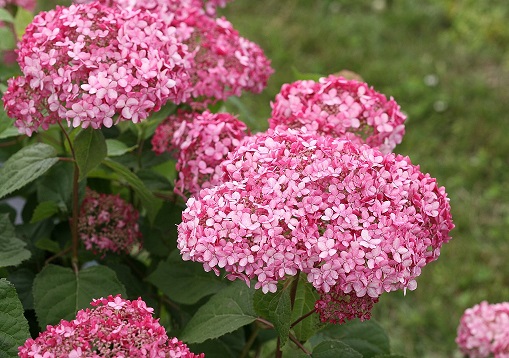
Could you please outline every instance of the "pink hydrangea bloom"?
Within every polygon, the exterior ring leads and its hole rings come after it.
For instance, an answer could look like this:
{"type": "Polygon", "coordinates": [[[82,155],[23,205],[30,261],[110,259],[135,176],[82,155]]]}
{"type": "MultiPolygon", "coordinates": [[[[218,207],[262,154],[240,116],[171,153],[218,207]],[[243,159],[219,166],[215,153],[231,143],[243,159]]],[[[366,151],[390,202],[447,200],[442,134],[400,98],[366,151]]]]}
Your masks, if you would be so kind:
{"type": "Polygon", "coordinates": [[[376,147],[384,153],[389,153],[400,143],[404,134],[404,123],[406,116],[400,111],[400,107],[393,99],[387,100],[385,96],[371,88],[365,83],[354,80],[348,80],[339,76],[332,75],[325,78],[321,78],[319,82],[308,80],[283,85],[272,106],[272,117],[269,121],[270,127],[282,126],[286,128],[297,128],[306,127],[308,131],[343,138],[376,147]]]}
{"type": "Polygon", "coordinates": [[[85,197],[81,205],[78,227],[79,235],[84,244],[86,249],[98,253],[103,254],[107,251],[118,253],[121,252],[128,253],[135,247],[141,246],[141,235],[138,224],[139,213],[133,206],[116,195],[101,194],[87,188],[85,197]]]}
{"type": "Polygon", "coordinates": [[[189,44],[190,50],[194,50],[195,56],[190,71],[193,83],[193,96],[199,103],[204,100],[205,104],[219,100],[224,100],[231,96],[240,96],[244,90],[259,94],[266,86],[268,79],[273,72],[270,62],[264,54],[262,49],[256,44],[240,36],[229,21],[223,18],[214,19],[203,16],[196,20],[194,30],[189,39],[185,42],[189,44]]]}
{"type": "Polygon", "coordinates": [[[100,0],[109,5],[123,8],[148,10],[155,12],[169,24],[177,29],[177,38],[187,45],[193,54],[189,70],[192,82],[192,98],[189,102],[193,107],[202,109],[208,104],[220,100],[224,100],[231,96],[240,96],[242,91],[261,92],[265,87],[269,77],[273,72],[270,63],[258,45],[242,37],[225,18],[215,18],[215,5],[223,5],[227,2],[223,0],[207,1],[204,8],[204,2],[200,0],[150,0],[139,2],[128,0],[100,0]]]}
{"type": "Polygon", "coordinates": [[[61,320],[59,324],[54,326],[49,325],[35,340],[30,338],[19,349],[18,356],[24,358],[56,358],[67,357],[71,358],[86,357],[98,358],[103,357],[131,357],[135,358],[148,357],[191,358],[195,357],[202,358],[205,354],[194,354],[190,352],[187,346],[176,338],[168,338],[165,330],[153,316],[153,309],[147,306],[141,298],[132,301],[123,299],[119,295],[94,300],[91,304],[93,308],[78,311],[75,319],[71,321],[61,320]]]}
{"type": "Polygon", "coordinates": [[[177,160],[176,168],[179,172],[179,177],[174,185],[175,192],[184,197],[198,194],[200,190],[217,184],[222,177],[222,172],[218,165],[227,157],[230,152],[240,145],[240,141],[246,136],[247,126],[231,114],[225,113],[212,113],[208,111],[201,113],[180,111],[169,117],[157,127],[152,140],[153,151],[158,154],[166,152],[175,153],[177,160]]]}
{"type": "Polygon", "coordinates": [[[178,104],[189,97],[188,53],[185,46],[178,42],[175,28],[170,27],[155,14],[147,11],[116,10],[94,2],[89,4],[73,5],[38,14],[27,28],[18,46],[18,61],[25,76],[10,80],[8,89],[3,98],[8,115],[16,119],[15,124],[21,132],[30,135],[40,127],[44,128],[63,119],[72,127],[109,127],[118,122],[128,120],[136,123],[144,119],[153,111],[157,111],[168,99],[178,104]],[[28,93],[22,96],[22,90],[28,93]]]}
{"type": "Polygon", "coordinates": [[[306,274],[309,282],[322,294],[331,293],[377,299],[382,293],[400,289],[416,289],[415,278],[420,275],[422,267],[439,256],[441,245],[450,240],[449,232],[453,227],[448,199],[443,187],[438,187],[434,178],[422,173],[405,157],[392,154],[384,155],[379,151],[366,145],[358,146],[349,141],[294,131],[270,131],[247,138],[221,165],[225,174],[220,185],[200,191],[199,197],[189,199],[178,232],[177,245],[184,259],[202,262],[206,271],[224,269],[230,277],[256,281],[255,288],[261,288],[265,292],[276,292],[277,282],[300,271],[306,274]]]}
{"type": "Polygon", "coordinates": [[[206,111],[190,122],[186,122],[186,134],[180,145],[180,150],[176,167],[179,173],[179,177],[175,184],[175,192],[184,197],[198,194],[200,189],[207,188],[216,184],[220,181],[222,174],[219,164],[227,157],[229,153],[240,145],[240,142],[246,135],[247,126],[242,122],[232,115],[227,113],[212,113],[206,111]]]}
{"type": "Polygon", "coordinates": [[[493,356],[495,358],[505,358],[509,357],[509,302],[493,304],[484,301],[471,308],[467,309],[461,319],[458,330],[456,341],[462,353],[471,358],[485,358],[493,356]]]}

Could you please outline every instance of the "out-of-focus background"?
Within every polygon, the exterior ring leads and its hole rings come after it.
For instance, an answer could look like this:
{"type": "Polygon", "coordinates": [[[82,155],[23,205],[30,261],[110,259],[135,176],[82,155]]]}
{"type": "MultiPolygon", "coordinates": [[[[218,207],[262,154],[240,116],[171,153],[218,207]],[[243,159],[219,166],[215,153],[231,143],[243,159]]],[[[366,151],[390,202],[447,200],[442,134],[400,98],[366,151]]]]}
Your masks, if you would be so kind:
{"type": "Polygon", "coordinates": [[[347,69],[357,73],[378,90],[396,99],[408,116],[405,138],[395,151],[408,156],[426,172],[437,178],[439,184],[445,186],[451,201],[455,228],[452,233],[453,239],[443,247],[440,258],[426,267],[418,280],[418,288],[404,296],[402,291],[384,294],[374,310],[374,316],[386,329],[391,339],[393,352],[413,357],[460,357],[454,341],[459,320],[465,309],[484,300],[491,302],[509,301],[509,4],[505,0],[246,0],[234,0],[222,12],[244,36],[258,43],[265,51],[276,71],[263,95],[242,97],[259,130],[267,128],[266,118],[270,115],[270,103],[282,84],[296,80],[295,72],[328,74],[347,69]]]}
{"type": "MultiPolygon", "coordinates": [[[[245,95],[239,101],[231,101],[226,105],[255,130],[265,130],[270,112],[270,102],[279,91],[282,84],[296,80],[298,73],[327,75],[345,69],[356,72],[379,91],[394,97],[408,116],[404,141],[394,151],[408,156],[426,172],[437,178],[440,185],[445,186],[450,198],[456,229],[452,232],[453,240],[444,246],[439,259],[425,268],[418,280],[418,289],[404,296],[402,291],[384,294],[374,310],[374,316],[386,329],[391,339],[393,352],[412,357],[460,357],[454,341],[459,320],[465,309],[484,300],[491,302],[509,301],[509,25],[509,4],[504,0],[235,0],[221,11],[243,36],[259,44],[271,59],[275,72],[266,90],[260,95],[245,95]]],[[[39,0],[39,7],[47,9],[54,7],[55,0],[39,0]]]]}

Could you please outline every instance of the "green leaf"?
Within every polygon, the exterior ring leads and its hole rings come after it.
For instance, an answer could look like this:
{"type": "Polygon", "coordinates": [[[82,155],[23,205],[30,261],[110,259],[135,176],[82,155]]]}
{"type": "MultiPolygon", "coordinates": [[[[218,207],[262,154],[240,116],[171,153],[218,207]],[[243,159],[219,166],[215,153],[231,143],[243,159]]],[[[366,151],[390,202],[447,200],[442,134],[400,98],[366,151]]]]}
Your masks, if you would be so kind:
{"type": "Polygon", "coordinates": [[[256,314],[253,308],[253,290],[247,287],[244,282],[238,281],[215,294],[208,302],[201,306],[185,328],[180,338],[184,341],[190,343],[201,343],[208,339],[213,339],[234,331],[239,328],[245,325],[253,322],[256,318],[256,314]]]}
{"type": "Polygon", "coordinates": [[[35,242],[35,245],[38,249],[51,252],[52,253],[57,253],[61,251],[60,245],[55,241],[54,241],[47,237],[43,237],[35,242]]]}
{"type": "Polygon", "coordinates": [[[18,5],[17,9],[14,24],[15,31],[18,39],[21,39],[24,33],[27,26],[27,25],[31,23],[34,17],[34,15],[29,11],[18,5]]]}
{"type": "Polygon", "coordinates": [[[49,324],[57,324],[61,319],[70,320],[74,318],[78,310],[88,307],[90,302],[95,298],[105,297],[109,295],[119,294],[126,296],[125,288],[117,278],[115,272],[104,266],[93,266],[75,273],[72,269],[54,265],[47,265],[35,278],[33,287],[34,305],[40,327],[44,327],[49,324]]]}
{"type": "Polygon", "coordinates": [[[406,358],[405,356],[392,354],[381,354],[383,355],[377,355],[373,357],[375,358],[406,358]]]}
{"type": "Polygon", "coordinates": [[[313,349],[312,356],[314,358],[339,358],[337,357],[346,358],[363,358],[363,355],[348,345],[340,341],[324,341],[319,344],[313,349]]]}
{"type": "Polygon", "coordinates": [[[18,298],[15,288],[10,282],[3,278],[0,281],[0,357],[13,357],[17,356],[19,346],[22,346],[27,339],[30,338],[28,323],[24,316],[22,304],[18,298]]]}
{"type": "Polygon", "coordinates": [[[58,162],[55,149],[51,146],[43,143],[37,143],[23,148],[9,158],[0,170],[0,198],[5,196],[33,181],[42,175],[55,164],[58,162]]]}
{"type": "Polygon", "coordinates": [[[38,204],[32,216],[30,223],[34,223],[48,218],[59,212],[59,208],[57,204],[55,202],[51,201],[45,201],[38,204]]]}
{"type": "Polygon", "coordinates": [[[189,345],[190,352],[200,353],[204,353],[207,358],[238,358],[245,344],[245,335],[243,329],[239,329],[234,332],[222,336],[217,339],[209,340],[199,344],[193,344],[189,345]]]}
{"type": "Polygon", "coordinates": [[[226,283],[223,281],[212,272],[205,272],[201,263],[183,261],[177,250],[174,250],[168,259],[160,262],[157,269],[146,279],[165,293],[169,298],[178,303],[191,305],[197,302],[202,298],[215,293],[226,287],[226,283]]]}
{"type": "MultiPolygon", "coordinates": [[[[4,106],[0,106],[0,139],[4,139],[10,137],[10,132],[13,132],[14,136],[16,136],[20,135],[19,131],[18,130],[14,125],[14,119],[9,118],[6,113],[3,107],[4,106]]],[[[4,38],[2,34],[0,32],[0,38],[4,38]]],[[[0,47],[2,47],[1,44],[0,47]]]]}
{"type": "Polygon", "coordinates": [[[14,266],[20,264],[21,262],[30,258],[31,254],[29,250],[25,249],[26,243],[15,236],[15,230],[10,221],[8,214],[2,214],[0,217],[0,267],[14,266]]]}
{"type": "Polygon", "coordinates": [[[390,345],[388,336],[380,325],[373,320],[364,321],[354,320],[341,325],[330,325],[324,328],[311,338],[313,344],[323,341],[332,339],[341,341],[353,348],[367,358],[375,356],[379,354],[386,354],[390,353],[390,345]]]}
{"type": "Polygon", "coordinates": [[[80,171],[79,179],[80,181],[84,179],[90,171],[97,167],[106,156],[107,154],[107,147],[103,133],[100,130],[89,127],[77,133],[74,143],[75,159],[80,171]]]}
{"type": "Polygon", "coordinates": [[[14,22],[14,18],[11,14],[11,13],[6,10],[7,9],[1,8],[0,9],[0,21],[5,22],[13,23],[14,22]]]}
{"type": "Polygon", "coordinates": [[[115,272],[117,277],[122,283],[126,289],[128,299],[137,299],[138,297],[145,296],[147,291],[147,287],[145,283],[139,278],[133,274],[131,269],[128,265],[120,263],[109,262],[107,266],[115,272]]]}
{"type": "Polygon", "coordinates": [[[261,290],[257,290],[254,295],[254,308],[257,314],[269,320],[273,324],[275,329],[278,333],[280,339],[281,347],[285,345],[289,334],[291,322],[292,311],[291,306],[290,291],[289,286],[280,289],[275,293],[270,293],[264,294],[261,290]]]}
{"type": "Polygon", "coordinates": [[[141,200],[143,207],[147,210],[147,215],[150,221],[153,222],[162,204],[162,200],[156,198],[146,187],[139,177],[123,165],[110,159],[106,158],[102,163],[114,171],[128,183],[133,189],[141,200]]]}
{"type": "MultiPolygon", "coordinates": [[[[293,309],[291,321],[294,322],[304,315],[314,310],[316,301],[318,300],[319,296],[305,277],[301,273],[293,309]]],[[[295,335],[299,341],[305,342],[319,330],[320,324],[319,316],[316,314],[311,314],[292,328],[295,335]]]]}
{"type": "Polygon", "coordinates": [[[59,162],[46,173],[41,179],[37,181],[37,199],[40,203],[48,201],[54,202],[57,206],[59,210],[65,213],[71,211],[72,199],[74,164],[69,162],[59,162]]]}
{"type": "Polygon", "coordinates": [[[25,310],[30,310],[34,308],[32,291],[33,281],[35,277],[35,273],[30,270],[26,268],[21,268],[17,270],[10,273],[7,278],[15,287],[19,298],[22,303],[25,310]]]}
{"type": "Polygon", "coordinates": [[[106,139],[107,152],[107,156],[109,157],[116,156],[120,156],[129,152],[137,148],[138,147],[137,145],[129,147],[123,142],[115,139],[106,139]]]}

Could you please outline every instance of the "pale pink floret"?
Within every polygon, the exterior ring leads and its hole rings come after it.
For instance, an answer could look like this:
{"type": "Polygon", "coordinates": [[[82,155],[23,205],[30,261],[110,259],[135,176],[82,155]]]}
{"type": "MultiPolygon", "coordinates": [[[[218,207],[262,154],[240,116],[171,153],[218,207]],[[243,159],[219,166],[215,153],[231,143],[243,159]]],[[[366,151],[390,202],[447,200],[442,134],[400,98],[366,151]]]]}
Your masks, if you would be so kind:
{"type": "Polygon", "coordinates": [[[18,60],[24,76],[9,81],[9,87],[3,98],[8,115],[16,119],[16,125],[21,133],[30,135],[41,127],[45,129],[51,124],[63,119],[72,127],[109,127],[120,121],[131,121],[136,123],[144,119],[153,111],[157,111],[168,99],[178,104],[189,97],[189,54],[186,49],[176,38],[175,29],[170,27],[155,14],[145,11],[118,10],[94,2],[89,4],[75,5],[68,7],[58,7],[54,10],[38,14],[27,28],[18,46],[18,60]],[[27,109],[36,110],[37,114],[28,117],[22,112],[27,109]],[[21,89],[28,93],[20,98],[21,89]]]}
{"type": "Polygon", "coordinates": [[[189,199],[179,228],[178,246],[184,259],[202,262],[206,271],[222,268],[233,278],[239,277],[247,281],[256,280],[256,287],[266,292],[274,292],[279,281],[300,271],[305,273],[310,283],[322,294],[333,293],[376,299],[383,293],[399,289],[416,289],[415,279],[425,265],[438,257],[442,244],[450,240],[449,232],[453,227],[451,219],[449,201],[443,187],[439,188],[435,180],[411,164],[408,158],[392,154],[384,155],[378,150],[365,146],[358,146],[348,141],[290,130],[284,131],[278,129],[246,138],[242,144],[221,166],[224,172],[223,184],[201,191],[199,197],[189,199]]]}
{"type": "Polygon", "coordinates": [[[485,358],[489,357],[500,358],[505,358],[509,357],[509,302],[493,304],[484,301],[471,308],[467,309],[461,319],[458,329],[456,341],[462,353],[471,358],[485,358]]]}
{"type": "Polygon", "coordinates": [[[272,117],[269,122],[271,128],[278,126],[289,128],[298,128],[305,127],[310,132],[348,139],[360,143],[364,143],[377,148],[384,153],[389,153],[401,142],[404,134],[404,123],[406,116],[401,112],[398,104],[391,97],[388,101],[384,95],[376,91],[365,83],[354,80],[348,80],[340,76],[330,75],[329,77],[321,78],[318,82],[307,80],[284,85],[272,104],[272,117]]]}
{"type": "Polygon", "coordinates": [[[67,357],[71,358],[84,357],[98,358],[103,357],[131,357],[136,358],[147,357],[154,358],[159,357],[178,358],[203,358],[204,354],[193,354],[185,344],[176,338],[169,338],[166,333],[165,328],[159,324],[158,319],[153,318],[153,309],[147,306],[141,298],[132,301],[123,299],[119,295],[95,300],[90,304],[94,307],[78,311],[75,319],[71,321],[61,320],[59,324],[54,326],[48,325],[45,330],[35,339],[28,339],[19,349],[18,356],[24,358],[54,358],[67,357]]]}
{"type": "Polygon", "coordinates": [[[133,206],[118,196],[106,194],[101,194],[87,188],[85,197],[81,205],[78,227],[79,235],[84,244],[86,249],[98,254],[104,254],[108,251],[116,253],[130,253],[133,248],[140,248],[142,244],[142,238],[138,223],[139,213],[133,206]]]}

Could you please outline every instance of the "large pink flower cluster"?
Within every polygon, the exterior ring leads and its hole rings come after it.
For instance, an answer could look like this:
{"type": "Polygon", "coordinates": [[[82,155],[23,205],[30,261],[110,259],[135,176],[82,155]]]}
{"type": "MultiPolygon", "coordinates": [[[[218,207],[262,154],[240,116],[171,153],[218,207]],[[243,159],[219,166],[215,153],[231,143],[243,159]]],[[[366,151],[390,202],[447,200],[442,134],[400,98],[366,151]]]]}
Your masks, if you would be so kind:
{"type": "Polygon", "coordinates": [[[256,281],[255,288],[261,288],[265,292],[276,292],[277,282],[300,271],[306,273],[309,282],[321,293],[337,292],[375,299],[383,293],[399,289],[415,289],[417,277],[425,265],[438,257],[442,244],[448,241],[452,224],[449,202],[443,187],[438,187],[434,178],[422,173],[405,157],[392,154],[384,155],[379,151],[366,145],[358,146],[351,142],[330,137],[306,134],[296,131],[270,131],[246,138],[241,145],[221,166],[225,172],[222,184],[201,191],[199,197],[189,199],[178,229],[179,234],[177,242],[184,260],[202,262],[206,271],[225,269],[230,277],[256,281]]]}
{"type": "Polygon", "coordinates": [[[85,197],[81,205],[80,216],[78,222],[78,229],[79,235],[84,244],[86,249],[94,252],[103,254],[107,251],[129,253],[134,247],[141,246],[141,235],[138,224],[139,213],[133,206],[116,195],[101,194],[87,188],[85,197]]]}
{"type": "Polygon", "coordinates": [[[366,83],[353,80],[348,80],[340,76],[330,75],[329,77],[321,78],[319,82],[305,80],[283,85],[272,106],[272,117],[269,121],[270,127],[282,126],[286,128],[298,128],[305,127],[308,131],[320,134],[349,139],[359,143],[366,143],[372,147],[376,147],[384,153],[389,153],[400,143],[404,134],[404,123],[406,116],[400,111],[400,107],[393,99],[387,100],[385,96],[371,88],[366,83]]]}
{"type": "Polygon", "coordinates": [[[208,104],[219,100],[224,100],[231,96],[240,96],[242,91],[261,92],[266,85],[269,77],[273,72],[270,63],[258,45],[240,36],[229,21],[223,18],[215,18],[215,9],[217,5],[225,6],[226,0],[203,1],[199,0],[149,0],[145,1],[117,0],[99,0],[107,5],[136,10],[141,9],[156,13],[170,25],[176,27],[178,39],[188,46],[193,55],[189,71],[192,82],[192,99],[189,103],[196,107],[202,109],[208,104]]]}
{"type": "Polygon", "coordinates": [[[489,357],[500,358],[509,358],[509,302],[493,304],[484,301],[471,308],[467,309],[461,319],[458,330],[456,341],[462,353],[471,358],[485,358],[489,357]]]}
{"type": "Polygon", "coordinates": [[[16,119],[15,124],[21,132],[30,135],[40,127],[47,129],[49,125],[65,119],[69,125],[98,128],[102,126],[109,127],[119,121],[129,120],[135,123],[147,117],[153,111],[157,111],[168,99],[178,104],[189,97],[189,76],[187,72],[189,54],[176,37],[176,30],[161,20],[156,13],[114,9],[94,2],[89,4],[73,5],[38,14],[27,28],[18,46],[18,61],[24,75],[10,80],[8,89],[3,98],[8,115],[16,119]]]}
{"type": "Polygon", "coordinates": [[[111,296],[94,300],[91,304],[93,308],[78,311],[75,319],[71,321],[61,320],[59,324],[54,326],[49,325],[35,340],[30,338],[19,349],[18,356],[24,358],[56,358],[67,357],[71,358],[86,357],[98,358],[103,357],[130,357],[137,358],[146,357],[191,358],[195,357],[202,358],[205,354],[193,354],[186,345],[176,338],[168,338],[165,330],[153,316],[153,309],[147,306],[141,298],[133,301],[122,299],[118,294],[115,298],[111,296]]]}

